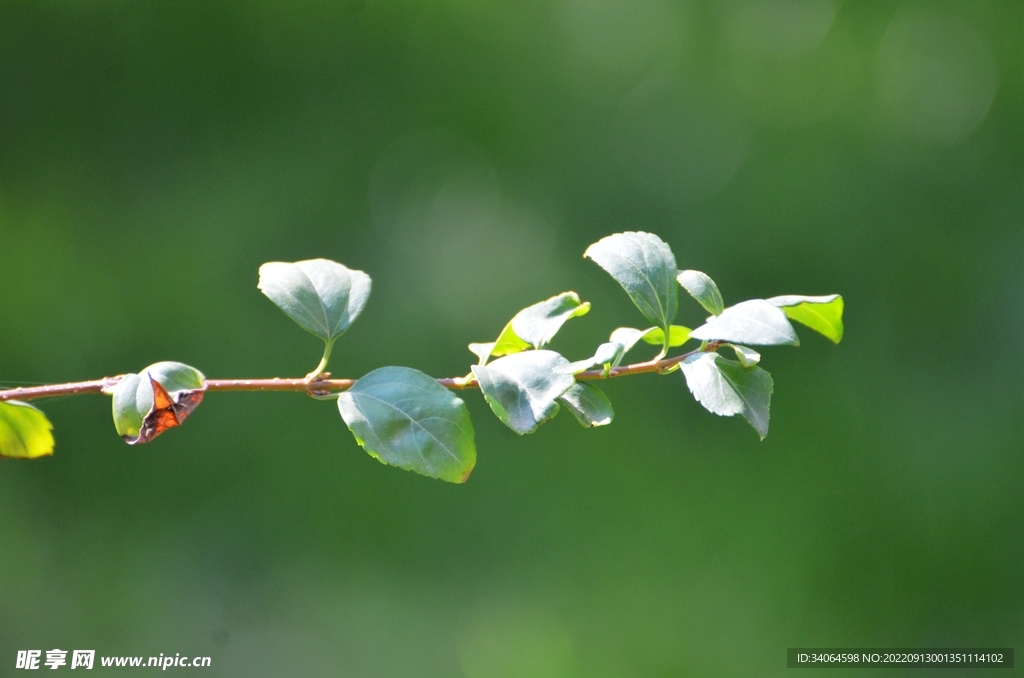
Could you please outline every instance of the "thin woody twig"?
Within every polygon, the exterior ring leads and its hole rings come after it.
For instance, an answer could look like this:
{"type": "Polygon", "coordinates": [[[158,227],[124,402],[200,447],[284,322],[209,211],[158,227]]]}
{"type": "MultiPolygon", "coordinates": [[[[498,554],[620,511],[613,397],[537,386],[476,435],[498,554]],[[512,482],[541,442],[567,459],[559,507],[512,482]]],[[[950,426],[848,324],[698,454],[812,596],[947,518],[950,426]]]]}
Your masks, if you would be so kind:
{"type": "MultiPolygon", "coordinates": [[[[272,378],[268,379],[209,379],[205,381],[207,391],[282,391],[305,392],[310,395],[320,396],[343,392],[353,387],[357,380],[345,379],[272,378]]],[[[24,401],[51,397],[97,393],[109,393],[120,380],[121,375],[88,381],[15,388],[0,391],[0,401],[15,400],[24,401]]],[[[575,375],[576,381],[589,381],[626,376],[634,374],[662,372],[677,365],[692,355],[716,350],[722,342],[711,342],[706,346],[681,355],[660,360],[632,364],[611,369],[607,375],[601,370],[588,370],[575,375]]],[[[450,389],[459,390],[480,388],[476,378],[438,378],[438,383],[450,389]]]]}

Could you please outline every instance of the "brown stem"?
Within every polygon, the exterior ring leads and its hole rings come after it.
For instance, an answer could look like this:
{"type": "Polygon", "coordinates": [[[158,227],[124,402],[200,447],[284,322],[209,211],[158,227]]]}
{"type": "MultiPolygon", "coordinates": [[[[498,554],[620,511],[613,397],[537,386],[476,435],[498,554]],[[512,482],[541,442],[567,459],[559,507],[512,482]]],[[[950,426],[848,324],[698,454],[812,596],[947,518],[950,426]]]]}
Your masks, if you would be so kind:
{"type": "MultiPolygon", "coordinates": [[[[327,379],[309,380],[304,378],[268,379],[207,379],[206,391],[303,391],[310,395],[321,396],[348,390],[357,382],[352,379],[327,379]]],[[[10,400],[28,400],[89,393],[108,393],[120,381],[121,375],[89,381],[16,388],[0,391],[0,402],[10,400]]],[[[672,358],[633,364],[614,368],[606,375],[600,370],[590,370],[574,375],[577,381],[597,380],[651,372],[660,372],[670,368],[697,353],[715,351],[722,342],[709,342],[707,346],[672,358]]],[[[448,388],[457,390],[479,388],[479,384],[474,377],[467,378],[438,378],[438,383],[448,388]]]]}
{"type": "Polygon", "coordinates": [[[59,384],[55,384],[0,390],[0,401],[11,400],[28,400],[41,398],[92,393],[101,393],[105,389],[113,387],[120,380],[120,376],[116,377],[109,377],[97,380],[59,384]]]}

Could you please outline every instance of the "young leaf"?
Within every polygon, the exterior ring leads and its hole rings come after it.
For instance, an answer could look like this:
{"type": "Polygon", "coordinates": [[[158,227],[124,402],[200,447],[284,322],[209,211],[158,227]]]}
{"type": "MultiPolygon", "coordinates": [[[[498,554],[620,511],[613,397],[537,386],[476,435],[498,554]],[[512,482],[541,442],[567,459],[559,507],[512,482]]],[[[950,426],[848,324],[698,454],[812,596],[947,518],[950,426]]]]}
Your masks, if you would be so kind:
{"type": "MultiPolygon", "coordinates": [[[[677,347],[686,343],[689,339],[691,335],[691,329],[684,326],[671,325],[670,328],[668,347],[677,347]]],[[[646,333],[642,337],[646,343],[658,346],[665,346],[665,335],[663,330],[659,328],[653,328],[646,333]]]]}
{"type": "Polygon", "coordinates": [[[773,382],[769,373],[759,367],[745,368],[739,363],[724,358],[713,352],[695,354],[682,363],[682,370],[689,389],[700,404],[713,413],[723,416],[731,416],[739,414],[745,418],[763,439],[768,434],[770,400],[773,389],[773,382]]]}
{"type": "Polygon", "coordinates": [[[476,454],[473,428],[464,402],[423,372],[408,367],[384,367],[375,370],[358,380],[352,388],[338,396],[339,412],[358,443],[373,457],[384,463],[450,482],[461,483],[466,481],[475,464],[476,454]]]}
{"type": "Polygon", "coordinates": [[[668,245],[655,235],[643,232],[626,232],[608,236],[591,245],[584,254],[608,272],[624,289],[639,309],[650,322],[666,331],[677,313],[676,261],[668,245]]]}
{"type": "Polygon", "coordinates": [[[748,347],[734,344],[732,346],[738,360],[743,367],[748,368],[754,366],[759,362],[761,357],[758,352],[748,347]]]}
{"type": "Polygon", "coordinates": [[[41,411],[27,403],[12,400],[0,402],[0,457],[15,458],[35,458],[52,454],[55,443],[52,434],[52,425],[41,411]]]}
{"type": "Polygon", "coordinates": [[[611,403],[602,390],[592,384],[585,382],[577,382],[557,400],[568,408],[583,427],[588,428],[610,424],[613,418],[614,413],[611,403]]]}
{"type": "Polygon", "coordinates": [[[842,316],[844,309],[844,300],[839,294],[822,296],[811,296],[789,295],[774,297],[767,300],[771,304],[781,308],[789,318],[798,322],[820,333],[837,344],[841,341],[844,331],[842,316]]]}
{"type": "Polygon", "coordinates": [[[349,269],[343,265],[326,259],[314,259],[292,263],[278,262],[265,263],[260,267],[258,288],[274,303],[303,328],[330,344],[347,329],[363,310],[371,290],[371,278],[362,271],[349,269]]]}
{"type": "MultiPolygon", "coordinates": [[[[634,328],[620,327],[613,331],[608,342],[601,344],[591,358],[574,362],[558,371],[569,374],[576,374],[600,365],[605,365],[608,369],[617,367],[626,353],[634,347],[641,339],[656,345],[664,345],[664,332],[659,328],[649,328],[645,330],[641,330],[634,328]],[[656,336],[657,340],[649,340],[650,336],[656,336]]],[[[679,326],[672,326],[672,336],[677,339],[681,337],[680,330],[684,330],[688,333],[689,329],[679,326]]],[[[685,343],[685,339],[677,344],[671,344],[675,346],[685,343]]]]}
{"type": "Polygon", "coordinates": [[[127,442],[138,440],[143,418],[152,409],[153,401],[153,392],[151,387],[148,396],[148,403],[144,398],[142,403],[139,402],[139,388],[142,381],[138,374],[131,373],[122,376],[112,391],[112,412],[116,433],[127,442]]]}
{"type": "MultiPolygon", "coordinates": [[[[645,330],[640,330],[635,328],[621,327],[615,330],[611,333],[609,341],[619,343],[623,345],[624,353],[628,353],[637,343],[647,335],[660,328],[649,328],[645,330]]],[[[662,339],[664,334],[662,330],[662,339]]]]}
{"type": "Polygon", "coordinates": [[[600,365],[606,365],[609,369],[618,365],[624,353],[624,346],[616,342],[607,342],[600,345],[592,357],[580,361],[576,361],[555,370],[561,373],[574,375],[600,365]]]}
{"type": "Polygon", "coordinates": [[[514,330],[512,321],[509,321],[503,329],[495,343],[491,353],[493,356],[498,357],[520,352],[531,348],[531,344],[518,336],[514,330]]]}
{"type": "Polygon", "coordinates": [[[521,310],[511,321],[512,329],[517,336],[535,348],[540,349],[547,345],[566,321],[574,317],[585,315],[590,309],[590,302],[582,302],[576,293],[569,291],[560,294],[521,310]]]}
{"type": "Polygon", "coordinates": [[[748,300],[725,309],[719,316],[713,317],[705,324],[692,331],[691,338],[707,341],[716,340],[755,345],[799,345],[799,340],[784,312],[777,307],[763,300],[748,300]]]}
{"type": "Polygon", "coordinates": [[[551,340],[566,321],[572,318],[586,314],[590,309],[590,302],[581,302],[576,292],[566,292],[520,310],[504,328],[495,342],[469,344],[469,350],[479,357],[479,365],[485,365],[491,356],[500,357],[517,353],[532,348],[542,349],[551,340]]]}
{"type": "Polygon", "coordinates": [[[479,361],[478,364],[485,365],[491,354],[497,342],[487,342],[485,343],[469,343],[468,348],[473,354],[477,356],[479,361]]]}
{"type": "Polygon", "coordinates": [[[517,433],[521,435],[534,432],[539,425],[557,414],[559,408],[557,399],[576,383],[573,377],[557,370],[568,366],[569,362],[556,352],[545,350],[535,350],[503,357],[486,366],[474,365],[472,370],[478,381],[486,401],[499,419],[517,433]]]}
{"type": "Polygon", "coordinates": [[[168,429],[180,426],[201,402],[206,388],[204,375],[196,369],[178,362],[164,361],[147,367],[139,374],[129,374],[122,377],[113,390],[113,416],[115,428],[124,441],[131,445],[147,443],[168,429]]]}
{"type": "Polygon", "coordinates": [[[692,270],[678,271],[677,280],[680,285],[712,315],[720,315],[724,309],[724,304],[722,296],[715,282],[703,272],[692,270]]]}

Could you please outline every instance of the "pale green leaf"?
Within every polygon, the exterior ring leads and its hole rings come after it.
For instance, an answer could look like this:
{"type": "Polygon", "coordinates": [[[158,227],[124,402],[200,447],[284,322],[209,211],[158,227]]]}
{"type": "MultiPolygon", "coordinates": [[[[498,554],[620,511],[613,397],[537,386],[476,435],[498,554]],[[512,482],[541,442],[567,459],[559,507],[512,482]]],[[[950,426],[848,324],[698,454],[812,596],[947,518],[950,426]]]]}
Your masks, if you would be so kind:
{"type": "Polygon", "coordinates": [[[569,291],[555,296],[521,310],[510,322],[515,335],[535,348],[540,349],[547,345],[567,320],[584,315],[590,310],[590,302],[582,302],[576,293],[569,291]]]}
{"type": "MultiPolygon", "coordinates": [[[[648,342],[663,346],[664,338],[664,332],[658,328],[649,328],[645,330],[640,330],[635,328],[621,327],[612,332],[609,341],[600,345],[594,355],[590,358],[572,363],[561,371],[571,374],[575,374],[603,364],[609,368],[613,368],[618,366],[626,353],[642,340],[648,341],[649,336],[656,335],[659,340],[648,342]]],[[[674,335],[678,338],[678,330],[674,330],[674,335]]],[[[678,326],[672,326],[673,328],[686,329],[678,326]]]]}
{"type": "MultiPolygon", "coordinates": [[[[677,347],[686,343],[689,339],[691,335],[691,329],[684,326],[672,325],[670,328],[669,340],[668,347],[677,347]]],[[[642,338],[646,343],[658,346],[665,346],[665,335],[663,330],[659,328],[653,328],[644,334],[642,338]]]]}
{"type": "Polygon", "coordinates": [[[594,385],[587,382],[578,382],[558,398],[559,402],[568,408],[583,427],[590,428],[610,424],[613,418],[614,413],[611,403],[603,391],[594,385]]]}
{"type": "Polygon", "coordinates": [[[682,363],[682,370],[689,389],[700,404],[713,413],[723,416],[742,415],[763,439],[768,433],[770,400],[773,390],[773,382],[769,373],[759,367],[745,368],[738,362],[728,360],[713,352],[695,354],[682,363]]]}
{"type": "Polygon", "coordinates": [[[780,309],[764,300],[748,300],[727,308],[718,316],[710,318],[707,323],[691,331],[691,338],[706,341],[718,340],[753,345],[799,345],[799,340],[784,312],[780,309]]]}
{"type": "Polygon", "coordinates": [[[677,313],[676,263],[673,253],[666,243],[653,234],[642,232],[626,232],[608,236],[591,245],[584,254],[608,272],[624,289],[639,309],[650,322],[666,331],[677,313]]]}
{"type": "Polygon", "coordinates": [[[743,367],[751,367],[755,365],[759,362],[761,357],[760,353],[748,347],[739,345],[732,344],[731,346],[735,353],[738,360],[743,367]]]}
{"type": "Polygon", "coordinates": [[[27,403],[12,400],[10,401],[0,401],[0,457],[15,458],[35,458],[53,454],[54,440],[52,434],[52,425],[41,411],[27,403]]]}
{"type": "Polygon", "coordinates": [[[535,431],[539,425],[556,414],[559,407],[556,399],[575,384],[574,377],[556,370],[569,366],[569,362],[559,354],[548,350],[537,350],[519,353],[498,359],[486,366],[477,365],[472,368],[486,400],[498,418],[517,433],[521,435],[535,431]]]}
{"type": "Polygon", "coordinates": [[[514,354],[531,348],[530,344],[519,337],[512,328],[511,320],[503,329],[491,350],[491,355],[498,357],[514,354]]]}
{"type": "Polygon", "coordinates": [[[372,456],[382,462],[431,477],[458,483],[465,482],[475,465],[476,453],[473,429],[465,403],[431,377],[415,369],[404,367],[383,367],[373,371],[358,380],[351,389],[338,395],[338,407],[342,417],[360,445],[372,456]]]}
{"type": "Polygon", "coordinates": [[[140,385],[142,381],[139,375],[133,373],[122,376],[112,391],[112,411],[116,432],[124,439],[137,439],[140,432],[143,418],[152,409],[153,401],[153,391],[150,386],[143,402],[139,402],[140,385]]]}
{"type": "Polygon", "coordinates": [[[469,349],[478,357],[480,365],[485,365],[491,356],[500,357],[514,354],[532,348],[542,348],[549,343],[565,322],[574,317],[582,316],[590,310],[590,302],[581,302],[576,292],[565,292],[521,310],[506,325],[495,342],[470,344],[469,349]]]}
{"type": "Polygon", "coordinates": [[[556,371],[568,374],[576,374],[601,365],[607,366],[609,369],[618,365],[624,353],[624,348],[622,344],[615,342],[607,342],[600,345],[592,357],[579,361],[574,362],[566,366],[557,369],[556,371]]]}
{"type": "Polygon", "coordinates": [[[768,302],[782,309],[788,317],[820,333],[835,343],[839,343],[843,337],[844,329],[843,321],[844,301],[841,295],[834,294],[823,296],[812,296],[788,295],[769,298],[768,302]]]}
{"type": "MultiPolygon", "coordinates": [[[[637,343],[647,335],[659,329],[654,327],[644,330],[640,330],[635,328],[621,327],[615,330],[611,333],[609,341],[622,344],[624,353],[628,353],[637,343]]],[[[661,330],[661,336],[663,340],[664,333],[661,330]]]]}
{"type": "Polygon", "coordinates": [[[485,343],[471,343],[467,346],[471,352],[478,357],[479,363],[477,364],[485,364],[489,358],[497,342],[487,342],[485,343]]]}
{"type": "Polygon", "coordinates": [[[531,345],[517,336],[513,329],[511,321],[504,327],[496,342],[472,343],[468,345],[469,350],[478,357],[478,364],[485,365],[491,356],[499,357],[513,354],[530,349],[531,345]]]}
{"type": "Polygon", "coordinates": [[[260,268],[258,288],[273,302],[302,327],[330,344],[347,329],[363,310],[371,292],[371,279],[365,272],[350,269],[339,263],[324,259],[315,259],[291,263],[279,262],[264,263],[260,268]]]}
{"type": "Polygon", "coordinates": [[[724,311],[724,302],[721,294],[715,282],[703,272],[692,270],[678,271],[677,280],[680,285],[711,314],[718,315],[724,311]]]}

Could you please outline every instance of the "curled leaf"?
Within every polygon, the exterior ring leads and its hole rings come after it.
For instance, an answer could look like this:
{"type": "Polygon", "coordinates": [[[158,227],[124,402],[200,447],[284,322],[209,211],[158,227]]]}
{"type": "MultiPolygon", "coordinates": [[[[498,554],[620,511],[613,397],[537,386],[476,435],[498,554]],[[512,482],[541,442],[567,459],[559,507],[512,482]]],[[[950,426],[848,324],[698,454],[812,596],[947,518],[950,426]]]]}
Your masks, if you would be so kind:
{"type": "Polygon", "coordinates": [[[569,365],[568,361],[556,352],[545,350],[535,350],[503,357],[486,366],[477,365],[472,367],[485,399],[497,417],[514,431],[521,435],[534,432],[540,424],[556,415],[559,408],[557,399],[576,383],[572,376],[559,370],[569,365]]]}
{"type": "Polygon", "coordinates": [[[584,315],[590,310],[590,302],[581,302],[577,293],[569,291],[560,294],[521,310],[511,321],[511,327],[517,336],[537,349],[544,348],[553,338],[567,320],[584,315]]]}
{"type": "Polygon", "coordinates": [[[711,314],[720,315],[724,309],[724,302],[721,294],[715,282],[703,272],[694,270],[678,271],[677,280],[680,285],[711,314]]]}
{"type": "Polygon", "coordinates": [[[835,343],[839,343],[843,337],[844,327],[842,318],[844,309],[844,300],[839,294],[822,296],[812,296],[790,295],[769,298],[767,302],[782,309],[788,317],[820,333],[835,343]]]}
{"type": "Polygon", "coordinates": [[[566,321],[572,318],[584,315],[590,310],[590,302],[582,302],[576,292],[565,292],[520,310],[506,325],[495,342],[469,344],[469,350],[479,357],[479,365],[485,365],[490,357],[501,357],[521,352],[531,348],[540,349],[548,344],[566,321]]]}
{"type": "MultiPolygon", "coordinates": [[[[669,347],[677,347],[686,343],[690,339],[691,333],[691,329],[684,326],[671,325],[668,344],[669,347]]],[[[649,344],[660,346],[665,345],[665,332],[660,328],[653,328],[642,336],[643,341],[649,344]]]]}
{"type": "Polygon", "coordinates": [[[139,374],[129,374],[122,377],[113,390],[113,417],[116,430],[125,442],[131,445],[147,443],[167,430],[181,425],[202,401],[206,389],[205,378],[198,370],[182,363],[166,361],[149,366],[139,374]]]}
{"type": "Polygon", "coordinates": [[[52,433],[52,425],[41,411],[27,403],[12,400],[0,402],[0,457],[13,458],[34,458],[52,455],[54,444],[52,433]]]}
{"type": "Polygon", "coordinates": [[[748,347],[736,344],[732,344],[731,346],[735,353],[738,360],[743,367],[748,368],[757,364],[761,358],[760,353],[748,347]]]}

